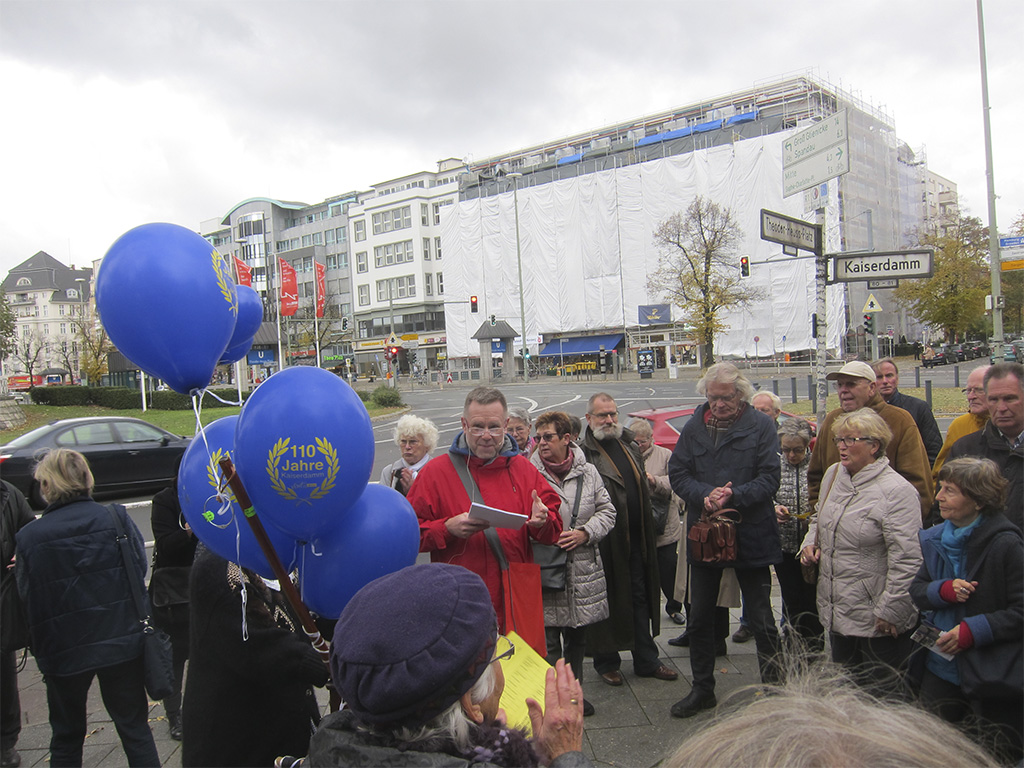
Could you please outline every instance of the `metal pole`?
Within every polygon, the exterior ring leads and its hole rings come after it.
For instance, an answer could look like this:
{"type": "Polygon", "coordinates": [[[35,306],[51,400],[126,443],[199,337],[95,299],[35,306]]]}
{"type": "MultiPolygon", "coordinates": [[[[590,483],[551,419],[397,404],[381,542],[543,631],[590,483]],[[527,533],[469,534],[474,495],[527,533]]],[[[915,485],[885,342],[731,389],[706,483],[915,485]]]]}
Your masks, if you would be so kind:
{"type": "Polygon", "coordinates": [[[514,189],[514,208],[516,243],[518,278],[518,287],[521,318],[521,335],[523,347],[523,380],[528,381],[527,359],[525,353],[527,347],[524,294],[522,267],[521,244],[518,204],[518,180],[523,174],[518,172],[514,172],[507,175],[513,179],[514,189]]]}
{"type": "Polygon", "coordinates": [[[1001,267],[999,249],[999,236],[996,219],[996,197],[994,180],[989,97],[988,90],[986,49],[982,5],[982,0],[977,0],[983,114],[989,223],[989,248],[991,281],[993,329],[993,360],[1003,361],[1003,312],[1001,290],[1001,267]]]}

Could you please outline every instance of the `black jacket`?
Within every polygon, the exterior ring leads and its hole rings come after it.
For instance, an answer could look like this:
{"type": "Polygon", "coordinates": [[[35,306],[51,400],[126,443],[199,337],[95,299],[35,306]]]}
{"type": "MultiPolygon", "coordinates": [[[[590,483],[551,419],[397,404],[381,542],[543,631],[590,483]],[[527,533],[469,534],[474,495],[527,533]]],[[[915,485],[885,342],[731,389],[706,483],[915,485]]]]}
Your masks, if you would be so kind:
{"type": "Polygon", "coordinates": [[[951,449],[947,461],[967,456],[986,458],[993,460],[1001,469],[1003,474],[1009,482],[1005,512],[1007,518],[1020,530],[1024,530],[1024,445],[1011,450],[1009,445],[990,420],[981,431],[967,435],[956,442],[951,449]]]}
{"type": "Polygon", "coordinates": [[[902,393],[897,389],[887,403],[903,409],[909,412],[913,418],[921,435],[928,458],[929,464],[933,466],[943,443],[942,436],[933,414],[926,401],[902,393]]]}
{"type": "MultiPolygon", "coordinates": [[[[118,664],[140,656],[143,649],[142,628],[109,509],[86,496],[65,504],[48,506],[39,519],[18,531],[16,569],[19,590],[27,611],[34,655],[41,673],[65,676],[118,664]]],[[[134,563],[140,582],[144,581],[146,571],[144,540],[122,505],[112,505],[133,545],[134,563]]]]}

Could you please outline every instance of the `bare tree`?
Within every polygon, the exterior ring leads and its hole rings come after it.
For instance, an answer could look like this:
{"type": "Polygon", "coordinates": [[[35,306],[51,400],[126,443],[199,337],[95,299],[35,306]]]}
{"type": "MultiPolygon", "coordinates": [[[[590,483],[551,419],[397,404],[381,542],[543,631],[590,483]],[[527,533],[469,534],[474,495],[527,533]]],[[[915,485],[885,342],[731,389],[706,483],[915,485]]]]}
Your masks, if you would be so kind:
{"type": "Polygon", "coordinates": [[[648,289],[652,294],[665,296],[683,312],[684,320],[693,330],[703,349],[703,361],[706,366],[714,362],[714,337],[728,327],[722,319],[726,310],[741,309],[763,298],[763,291],[752,288],[741,277],[736,251],[743,234],[728,208],[698,196],[685,211],[673,214],[658,226],[654,238],[661,255],[658,268],[648,279],[648,289]]]}
{"type": "Polygon", "coordinates": [[[80,357],[78,353],[77,344],[75,337],[64,335],[59,337],[50,345],[50,350],[57,360],[61,367],[68,371],[71,376],[71,380],[73,383],[76,370],[79,365],[80,357]]]}
{"type": "Polygon", "coordinates": [[[116,349],[110,341],[102,324],[97,322],[93,322],[83,307],[78,314],[72,316],[71,321],[75,330],[75,336],[78,346],[81,372],[85,379],[84,384],[98,383],[103,374],[107,372],[107,355],[116,349]]]}
{"type": "Polygon", "coordinates": [[[13,357],[20,362],[29,378],[30,387],[37,367],[41,364],[44,351],[46,350],[47,342],[39,332],[33,330],[17,339],[14,346],[13,357]]]}

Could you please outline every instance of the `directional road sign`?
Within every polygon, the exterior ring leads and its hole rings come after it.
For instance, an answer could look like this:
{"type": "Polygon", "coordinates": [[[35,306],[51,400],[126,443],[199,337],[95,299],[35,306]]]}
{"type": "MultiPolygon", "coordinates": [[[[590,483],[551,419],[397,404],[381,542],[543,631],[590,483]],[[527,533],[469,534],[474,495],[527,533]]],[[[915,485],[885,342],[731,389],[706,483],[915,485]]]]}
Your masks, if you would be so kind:
{"type": "Polygon", "coordinates": [[[849,172],[850,167],[847,116],[846,110],[842,110],[783,140],[784,197],[814,187],[832,178],[849,172]]]}
{"type": "Polygon", "coordinates": [[[1019,269],[1024,269],[1024,236],[1016,236],[1012,237],[999,238],[1001,266],[1002,271],[1007,271],[1019,269]]]}
{"type": "Polygon", "coordinates": [[[813,224],[761,208],[761,239],[813,252],[820,254],[822,225],[813,224]]]}
{"type": "Polygon", "coordinates": [[[933,251],[929,249],[854,254],[853,255],[833,254],[833,282],[857,282],[883,278],[913,278],[928,277],[933,274],[933,251]]]}

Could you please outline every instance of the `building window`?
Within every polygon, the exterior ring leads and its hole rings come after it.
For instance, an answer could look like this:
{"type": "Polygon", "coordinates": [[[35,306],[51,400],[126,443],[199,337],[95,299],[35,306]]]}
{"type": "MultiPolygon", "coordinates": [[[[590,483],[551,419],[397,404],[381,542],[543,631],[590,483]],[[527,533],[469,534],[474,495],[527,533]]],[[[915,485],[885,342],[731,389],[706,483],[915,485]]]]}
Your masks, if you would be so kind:
{"type": "Polygon", "coordinates": [[[370,289],[368,284],[362,284],[358,286],[358,302],[359,306],[368,306],[370,303],[370,289]]]}
{"type": "Polygon", "coordinates": [[[312,236],[314,245],[323,245],[323,237],[321,232],[315,232],[312,236]]]}
{"type": "Polygon", "coordinates": [[[342,253],[338,254],[339,268],[348,269],[349,265],[349,260],[347,252],[342,253]]]}
{"type": "Polygon", "coordinates": [[[354,239],[357,243],[366,240],[366,233],[365,220],[360,219],[353,222],[354,239]]]}
{"type": "Polygon", "coordinates": [[[17,286],[22,287],[31,286],[31,279],[27,277],[22,277],[17,280],[17,286]]]}
{"type": "Polygon", "coordinates": [[[303,247],[308,247],[312,245],[312,235],[308,234],[302,236],[301,242],[303,247]]]}
{"type": "Polygon", "coordinates": [[[324,232],[325,244],[333,244],[335,241],[335,229],[329,229],[324,232]]]}
{"type": "Polygon", "coordinates": [[[440,273],[436,273],[437,283],[437,291],[438,295],[443,295],[444,293],[443,278],[443,274],[439,272],[440,273]]]}
{"type": "Polygon", "coordinates": [[[426,261],[430,260],[430,238],[423,238],[423,259],[426,261]]]}
{"type": "Polygon", "coordinates": [[[372,214],[373,231],[375,235],[411,227],[411,206],[404,206],[402,207],[383,211],[372,214]]]}
{"type": "Polygon", "coordinates": [[[435,260],[442,260],[441,236],[434,237],[434,242],[435,246],[434,250],[435,260]]]}
{"type": "Polygon", "coordinates": [[[452,199],[448,199],[437,202],[433,204],[433,222],[436,226],[440,224],[440,210],[444,207],[452,205],[453,201],[452,199]]]}
{"type": "Polygon", "coordinates": [[[338,269],[338,258],[337,254],[328,254],[326,257],[326,265],[327,269],[338,269]]]}
{"type": "Polygon", "coordinates": [[[347,242],[347,231],[344,227],[340,227],[335,230],[338,243],[343,243],[347,242]]]}
{"type": "Polygon", "coordinates": [[[429,226],[429,206],[425,203],[421,203],[421,226],[429,226]]]}
{"type": "Polygon", "coordinates": [[[356,252],[356,273],[364,273],[368,271],[368,263],[367,252],[356,252]]]}
{"type": "Polygon", "coordinates": [[[383,303],[388,301],[416,297],[415,278],[414,274],[400,277],[386,279],[377,281],[376,287],[377,295],[377,301],[383,303]],[[391,286],[390,290],[391,292],[389,296],[389,283],[391,286]]]}
{"type": "Polygon", "coordinates": [[[410,262],[414,260],[413,242],[410,240],[397,243],[388,244],[374,247],[375,261],[375,265],[377,268],[410,262]]]}
{"type": "Polygon", "coordinates": [[[426,296],[433,296],[433,288],[432,277],[431,273],[426,273],[424,276],[424,290],[426,296]]]}

